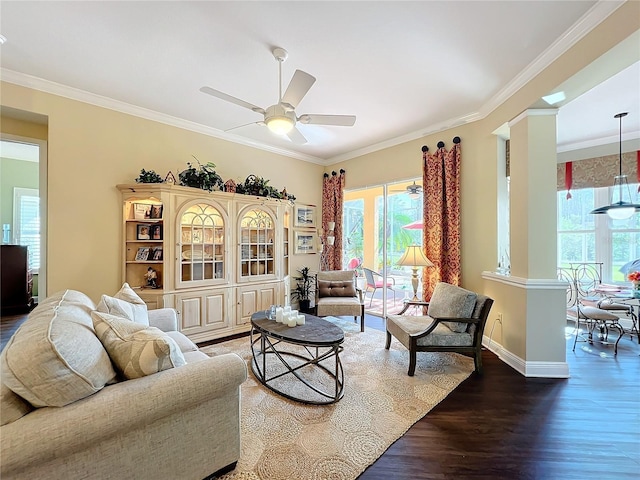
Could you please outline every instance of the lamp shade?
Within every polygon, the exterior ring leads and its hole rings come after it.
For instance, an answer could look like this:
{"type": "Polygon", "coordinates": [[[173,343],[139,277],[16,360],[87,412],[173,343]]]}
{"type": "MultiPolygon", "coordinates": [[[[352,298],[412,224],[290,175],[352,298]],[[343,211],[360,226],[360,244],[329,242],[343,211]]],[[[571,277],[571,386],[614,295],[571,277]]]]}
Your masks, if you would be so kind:
{"type": "Polygon", "coordinates": [[[622,118],[626,116],[629,112],[622,112],[613,117],[619,119],[620,130],[619,137],[619,175],[615,176],[611,202],[611,204],[591,210],[590,214],[607,214],[611,219],[618,220],[622,220],[630,218],[635,213],[640,211],[640,204],[632,203],[630,190],[627,179],[627,176],[622,174],[622,118]],[[623,198],[626,198],[630,201],[624,201],[623,198]]]}
{"type": "Polygon", "coordinates": [[[422,250],[422,247],[417,245],[411,245],[413,246],[408,246],[406,250],[403,255],[398,262],[398,265],[402,266],[421,267],[430,267],[434,266],[432,262],[425,256],[422,250]]]}

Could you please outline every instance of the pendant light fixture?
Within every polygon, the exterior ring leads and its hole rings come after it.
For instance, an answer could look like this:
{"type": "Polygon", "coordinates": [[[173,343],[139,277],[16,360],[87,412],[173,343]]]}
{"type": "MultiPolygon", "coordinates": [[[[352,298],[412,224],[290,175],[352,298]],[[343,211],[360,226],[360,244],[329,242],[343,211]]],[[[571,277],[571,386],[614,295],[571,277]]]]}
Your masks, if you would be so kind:
{"type": "Polygon", "coordinates": [[[619,144],[619,175],[614,177],[614,183],[611,201],[612,204],[595,209],[589,214],[607,214],[610,218],[618,220],[623,220],[631,217],[636,212],[640,212],[640,204],[631,203],[631,192],[628,183],[627,176],[622,174],[622,118],[626,116],[629,112],[625,112],[614,115],[614,118],[618,118],[620,123],[619,144]],[[623,196],[626,188],[626,197],[629,201],[623,201],[623,196]]]}

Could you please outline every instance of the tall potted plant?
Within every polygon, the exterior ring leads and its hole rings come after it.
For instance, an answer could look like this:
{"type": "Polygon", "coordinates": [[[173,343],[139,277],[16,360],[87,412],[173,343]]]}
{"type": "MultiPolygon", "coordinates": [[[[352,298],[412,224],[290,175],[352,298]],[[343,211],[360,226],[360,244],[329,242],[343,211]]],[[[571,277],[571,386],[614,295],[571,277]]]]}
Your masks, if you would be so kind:
{"type": "Polygon", "coordinates": [[[297,270],[300,275],[294,278],[296,281],[296,286],[291,292],[291,296],[293,300],[298,300],[299,304],[299,310],[303,312],[310,312],[310,300],[314,283],[315,276],[309,273],[309,267],[303,267],[297,270]]]}

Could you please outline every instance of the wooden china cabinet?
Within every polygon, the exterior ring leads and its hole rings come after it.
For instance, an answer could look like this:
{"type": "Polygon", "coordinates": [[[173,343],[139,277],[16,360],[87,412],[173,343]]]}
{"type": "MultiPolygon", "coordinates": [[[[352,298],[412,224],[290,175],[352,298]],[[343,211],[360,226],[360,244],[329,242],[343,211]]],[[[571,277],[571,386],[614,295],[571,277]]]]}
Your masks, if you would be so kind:
{"type": "Polygon", "coordinates": [[[116,186],[121,191],[123,214],[123,266],[122,276],[138,293],[150,308],[173,307],[178,313],[181,331],[196,343],[249,331],[251,314],[273,305],[288,303],[290,264],[289,259],[291,204],[287,201],[223,192],[207,192],[200,189],[167,184],[133,184],[116,186]]]}

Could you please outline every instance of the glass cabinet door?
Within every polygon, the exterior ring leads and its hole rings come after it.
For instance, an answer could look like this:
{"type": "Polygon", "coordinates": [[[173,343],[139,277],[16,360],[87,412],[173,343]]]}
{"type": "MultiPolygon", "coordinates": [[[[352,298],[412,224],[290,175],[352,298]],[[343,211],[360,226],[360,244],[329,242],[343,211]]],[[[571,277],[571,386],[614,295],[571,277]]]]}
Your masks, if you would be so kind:
{"type": "Polygon", "coordinates": [[[224,220],[218,209],[209,204],[201,203],[189,207],[182,215],[180,219],[180,279],[182,283],[199,282],[206,282],[226,278],[225,254],[225,235],[224,220]]]}
{"type": "Polygon", "coordinates": [[[275,248],[274,244],[275,238],[275,222],[271,214],[261,209],[256,208],[248,211],[243,215],[240,221],[240,257],[241,261],[240,270],[240,277],[246,279],[268,275],[275,275],[275,248]]]}

